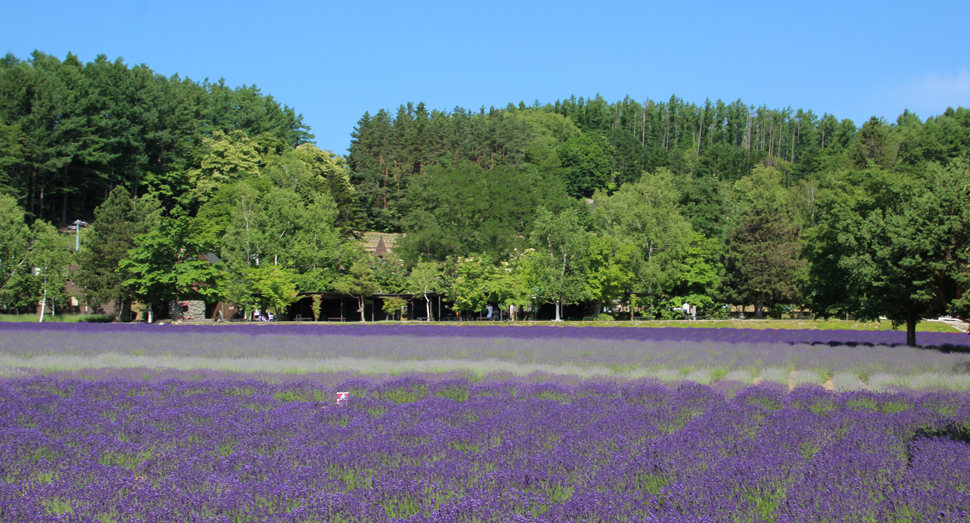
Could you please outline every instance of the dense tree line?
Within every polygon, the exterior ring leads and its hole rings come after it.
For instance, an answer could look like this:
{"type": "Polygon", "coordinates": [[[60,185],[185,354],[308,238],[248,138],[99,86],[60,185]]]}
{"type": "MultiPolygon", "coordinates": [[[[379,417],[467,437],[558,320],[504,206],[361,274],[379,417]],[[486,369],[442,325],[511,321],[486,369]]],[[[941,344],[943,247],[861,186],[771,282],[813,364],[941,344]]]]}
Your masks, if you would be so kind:
{"type": "MultiPolygon", "coordinates": [[[[505,109],[430,111],[422,104],[401,106],[395,115],[382,109],[375,118],[366,113],[354,131],[348,162],[370,229],[406,232],[399,251],[407,264],[468,258],[503,263],[527,249],[550,253],[551,246],[534,241],[544,212],[561,219],[572,214],[591,238],[583,249],[583,262],[560,267],[560,276],[579,269],[587,284],[550,299],[558,304],[586,300],[611,304],[627,291],[649,295],[650,314],[664,315],[685,299],[715,313],[719,304],[753,305],[758,316],[808,304],[820,315],[850,314],[869,319],[885,317],[914,331],[915,320],[935,313],[966,314],[967,261],[966,216],[958,217],[967,200],[935,210],[924,203],[923,217],[946,211],[935,241],[947,243],[945,277],[923,277],[924,289],[909,281],[909,288],[887,291],[888,282],[873,283],[874,269],[853,276],[861,281],[846,300],[826,292],[847,282],[851,255],[862,256],[872,264],[874,246],[855,254],[844,244],[835,258],[830,250],[850,232],[861,234],[861,228],[836,225],[858,209],[835,213],[832,209],[854,199],[862,186],[866,202],[883,197],[882,184],[903,184],[894,201],[908,204],[959,192],[967,183],[966,159],[970,150],[970,111],[962,107],[924,120],[906,111],[892,123],[873,117],[858,128],[852,121],[810,111],[748,106],[741,102],[692,104],[674,97],[664,102],[626,100],[610,104],[598,96],[587,100],[575,97],[548,105],[509,104],[505,109]],[[825,236],[822,231],[841,230],[843,236],[825,236]],[[936,172],[950,173],[944,183],[936,172]],[[891,312],[900,306],[910,312],[891,312]]],[[[890,216],[871,225],[883,232],[887,246],[902,241],[904,228],[888,235],[890,216]]],[[[892,254],[925,261],[931,254],[912,250],[892,254]]]]}
{"type": "Polygon", "coordinates": [[[101,56],[86,65],[70,54],[63,61],[36,52],[24,62],[8,54],[0,63],[0,294],[3,309],[24,310],[47,298],[64,303],[56,288],[70,276],[83,286],[91,303],[121,302],[132,297],[156,305],[192,296],[284,310],[300,291],[332,291],[356,297],[361,314],[371,294],[407,292],[423,298],[430,316],[429,294],[444,293],[459,313],[481,311],[487,303],[524,311],[542,303],[554,304],[557,318],[567,304],[586,302],[592,311],[637,311],[647,317],[674,317],[685,300],[707,315],[724,315],[726,305],[753,306],[758,317],[804,306],[821,316],[848,314],[906,324],[915,344],[915,321],[940,313],[968,315],[970,203],[970,111],[962,107],[925,120],[907,112],[891,123],[875,117],[861,125],[827,114],[708,101],[699,106],[674,97],[662,102],[572,98],[545,105],[510,104],[503,109],[438,111],[420,103],[364,114],[353,131],[346,158],[316,148],[299,114],[252,87],[169,78],[101,56]],[[48,223],[63,224],[79,216],[94,221],[71,260],[51,255],[59,241],[48,223]],[[362,231],[403,232],[393,256],[377,259],[364,253],[357,238],[362,231]]]}
{"type": "Polygon", "coordinates": [[[156,306],[180,297],[225,298],[251,304],[253,293],[277,298],[299,285],[306,289],[331,288],[344,241],[359,232],[356,197],[342,158],[312,146],[309,130],[300,116],[254,86],[228,87],[223,83],[160,76],[144,65],[129,67],[120,59],[110,62],[103,55],[86,64],[70,53],[63,61],[37,51],[25,62],[9,54],[0,63],[0,190],[3,194],[4,242],[0,268],[0,309],[30,311],[40,295],[53,292],[30,275],[45,274],[45,281],[73,279],[83,287],[91,304],[116,303],[135,297],[156,306]],[[68,242],[62,240],[63,264],[38,271],[38,249],[53,224],[64,224],[79,217],[95,223],[83,232],[82,250],[68,259],[68,242]],[[226,261],[215,268],[202,256],[216,252],[226,261]],[[69,264],[77,267],[73,274],[66,273],[69,264]]]}
{"type": "Polygon", "coordinates": [[[621,184],[639,179],[641,173],[667,167],[675,176],[686,207],[692,207],[693,221],[702,221],[708,232],[720,232],[710,212],[710,199],[717,198],[717,190],[746,176],[759,164],[778,169],[786,188],[817,180],[820,174],[852,167],[865,168],[869,162],[910,171],[928,163],[944,163],[963,154],[970,139],[970,112],[962,107],[922,121],[912,113],[904,113],[892,124],[874,117],[859,128],[849,119],[840,120],[830,114],[817,115],[810,110],[774,109],[744,105],[740,100],[728,104],[720,100],[697,105],[672,97],[666,102],[624,100],[609,104],[599,96],[587,100],[575,97],[542,106],[510,105],[502,110],[493,108],[475,113],[459,108],[449,112],[426,109],[425,104],[404,104],[394,113],[381,109],[373,116],[366,112],[353,132],[347,161],[367,214],[369,229],[389,231],[403,231],[408,209],[407,197],[412,181],[424,174],[430,166],[450,167],[460,162],[471,162],[486,170],[508,166],[537,169],[564,184],[570,197],[591,196],[596,189],[616,190],[621,184]]]}
{"type": "Polygon", "coordinates": [[[30,217],[60,223],[93,218],[93,209],[102,203],[115,186],[124,186],[132,195],[154,194],[167,206],[192,203],[183,201],[191,187],[193,170],[197,170],[208,140],[215,134],[246,133],[261,154],[278,154],[313,139],[301,116],[251,85],[231,88],[223,82],[196,81],[159,75],[144,64],[130,67],[120,59],[111,62],[103,54],[85,65],[72,53],[63,60],[35,51],[28,60],[21,60],[8,53],[0,63],[0,190],[15,197],[30,217]]]}

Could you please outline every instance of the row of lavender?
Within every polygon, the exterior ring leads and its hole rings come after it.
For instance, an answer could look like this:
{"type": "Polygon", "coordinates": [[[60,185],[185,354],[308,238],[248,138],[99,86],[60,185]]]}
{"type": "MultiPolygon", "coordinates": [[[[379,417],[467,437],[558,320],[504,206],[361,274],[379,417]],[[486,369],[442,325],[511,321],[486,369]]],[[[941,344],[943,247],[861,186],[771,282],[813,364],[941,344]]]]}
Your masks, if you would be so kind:
{"type": "Polygon", "coordinates": [[[167,381],[155,383],[115,379],[85,381],[37,377],[0,383],[0,520],[15,522],[70,521],[278,521],[282,522],[459,521],[967,521],[970,502],[970,400],[966,394],[901,395],[860,392],[837,394],[814,388],[749,387],[730,398],[709,387],[691,384],[672,389],[649,383],[524,384],[511,382],[425,381],[409,377],[378,384],[356,378],[329,389],[312,382],[271,385],[263,381],[167,381]],[[331,398],[337,389],[351,392],[350,403],[337,407],[331,398]]]}
{"type": "Polygon", "coordinates": [[[671,382],[687,380],[710,384],[725,380],[750,384],[767,381],[786,384],[825,383],[837,390],[970,390],[970,348],[958,344],[970,340],[970,335],[935,333],[937,343],[946,348],[915,348],[893,345],[886,336],[900,333],[840,331],[772,331],[699,329],[393,326],[384,325],[244,326],[57,325],[52,328],[18,324],[9,329],[0,324],[0,378],[64,372],[82,373],[105,368],[191,371],[208,370],[246,375],[331,374],[350,372],[368,376],[408,373],[463,373],[481,378],[499,373],[569,375],[585,378],[608,376],[623,379],[651,377],[671,382]]]}
{"type": "MultiPolygon", "coordinates": [[[[156,334],[165,329],[177,329],[179,333],[208,334],[217,332],[251,336],[378,336],[436,338],[444,337],[534,339],[581,339],[653,341],[682,341],[730,343],[765,343],[904,346],[906,339],[905,331],[874,331],[787,329],[681,328],[621,327],[554,327],[546,325],[471,326],[467,325],[444,326],[440,325],[320,324],[307,325],[295,324],[263,324],[165,325],[140,323],[122,324],[75,323],[71,324],[41,323],[0,323],[0,331],[59,331],[73,333],[121,333],[156,334]]],[[[944,347],[970,349],[970,336],[960,333],[920,332],[919,343],[925,347],[944,347]]]]}

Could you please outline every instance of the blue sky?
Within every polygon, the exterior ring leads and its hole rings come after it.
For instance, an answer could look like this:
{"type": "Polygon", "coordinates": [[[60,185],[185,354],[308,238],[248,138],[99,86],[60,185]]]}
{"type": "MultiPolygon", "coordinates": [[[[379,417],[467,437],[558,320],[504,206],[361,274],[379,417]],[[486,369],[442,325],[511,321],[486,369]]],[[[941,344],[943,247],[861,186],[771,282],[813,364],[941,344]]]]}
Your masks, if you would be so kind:
{"type": "Polygon", "coordinates": [[[742,99],[747,104],[809,109],[861,123],[873,115],[892,121],[906,108],[924,118],[944,111],[947,106],[970,106],[970,42],[967,37],[970,1],[887,2],[883,1],[749,2],[558,2],[500,1],[491,3],[360,1],[356,2],[127,0],[123,1],[0,0],[0,50],[26,59],[34,49],[63,58],[70,51],[86,63],[102,53],[132,65],[144,63],[166,77],[176,73],[196,80],[224,78],[229,85],[254,84],[304,115],[320,147],[345,154],[353,127],[365,112],[421,101],[436,109],[504,107],[509,102],[550,102],[571,96],[665,100],[673,94],[690,102],[742,99]]]}

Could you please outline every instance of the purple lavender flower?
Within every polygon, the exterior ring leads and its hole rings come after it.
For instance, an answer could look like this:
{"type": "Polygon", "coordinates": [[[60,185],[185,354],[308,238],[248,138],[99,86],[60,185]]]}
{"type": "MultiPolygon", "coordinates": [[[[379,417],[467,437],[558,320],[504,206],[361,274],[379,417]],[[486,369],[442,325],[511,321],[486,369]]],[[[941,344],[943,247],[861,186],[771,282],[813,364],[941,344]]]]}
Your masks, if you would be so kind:
{"type": "Polygon", "coordinates": [[[889,520],[902,514],[913,520],[965,521],[970,481],[970,396],[956,392],[920,395],[865,392],[834,393],[818,388],[747,387],[730,398],[713,387],[690,383],[672,388],[649,382],[585,382],[576,385],[454,378],[431,381],[412,376],[375,380],[351,378],[325,384],[311,380],[269,381],[218,378],[145,380],[138,377],[85,380],[41,376],[0,382],[0,520],[14,522],[57,521],[550,521],[806,521],[889,520]],[[338,406],[333,392],[349,391],[353,400],[338,406]]]}

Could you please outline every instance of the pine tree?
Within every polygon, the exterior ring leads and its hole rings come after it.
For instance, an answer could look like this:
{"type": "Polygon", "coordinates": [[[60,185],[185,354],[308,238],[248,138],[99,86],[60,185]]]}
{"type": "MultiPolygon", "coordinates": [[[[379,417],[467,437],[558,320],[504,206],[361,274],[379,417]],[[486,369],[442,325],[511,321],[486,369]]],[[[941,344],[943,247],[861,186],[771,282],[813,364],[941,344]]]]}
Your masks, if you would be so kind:
{"type": "Polygon", "coordinates": [[[94,304],[114,303],[116,318],[120,318],[120,314],[122,302],[131,295],[124,282],[132,276],[118,270],[120,263],[128,256],[128,251],[136,246],[135,240],[138,235],[148,232],[157,219],[158,202],[149,196],[135,201],[125,188],[119,185],[109,195],[108,199],[94,211],[96,217],[93,227],[79,253],[79,269],[76,281],[85,289],[86,300],[94,304]]]}

